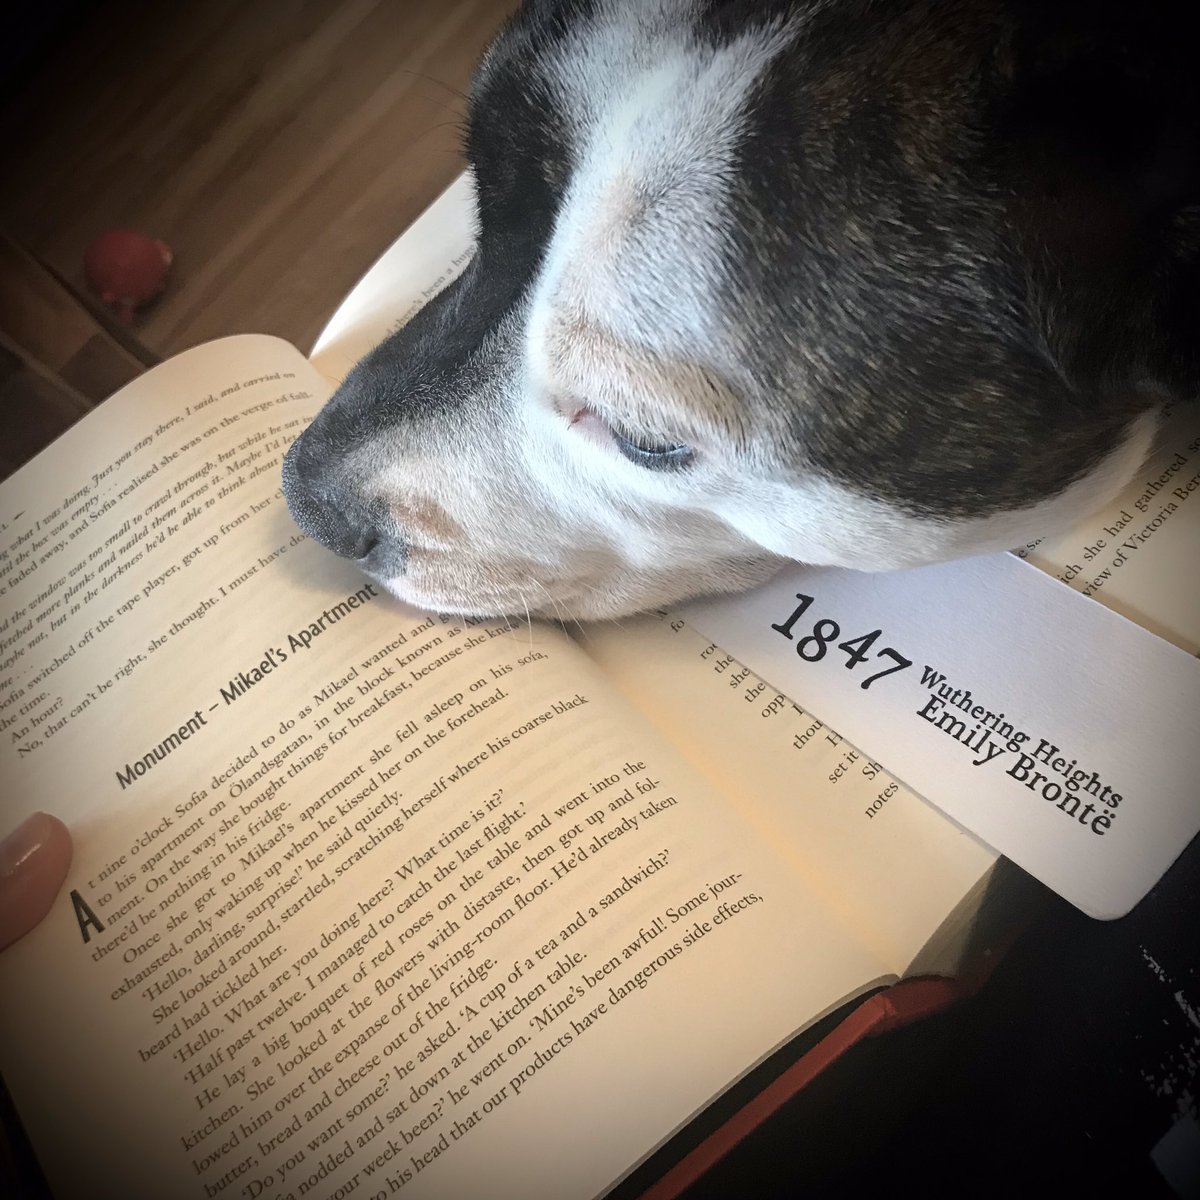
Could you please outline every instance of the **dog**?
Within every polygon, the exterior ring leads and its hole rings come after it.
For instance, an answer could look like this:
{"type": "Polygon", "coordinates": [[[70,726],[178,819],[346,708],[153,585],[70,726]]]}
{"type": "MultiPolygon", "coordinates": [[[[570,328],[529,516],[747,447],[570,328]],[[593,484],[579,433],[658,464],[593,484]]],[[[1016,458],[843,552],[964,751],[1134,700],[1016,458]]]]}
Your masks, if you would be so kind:
{"type": "Polygon", "coordinates": [[[447,613],[601,619],[758,584],[788,560],[880,571],[1012,547],[1067,526],[1113,499],[1144,461],[1165,405],[1195,396],[1200,368],[1200,120],[1187,5],[983,0],[530,0],[510,21],[483,58],[472,84],[465,140],[478,206],[477,248],[465,273],[356,366],[285,457],[284,494],[298,526],[406,602],[447,613]]]}

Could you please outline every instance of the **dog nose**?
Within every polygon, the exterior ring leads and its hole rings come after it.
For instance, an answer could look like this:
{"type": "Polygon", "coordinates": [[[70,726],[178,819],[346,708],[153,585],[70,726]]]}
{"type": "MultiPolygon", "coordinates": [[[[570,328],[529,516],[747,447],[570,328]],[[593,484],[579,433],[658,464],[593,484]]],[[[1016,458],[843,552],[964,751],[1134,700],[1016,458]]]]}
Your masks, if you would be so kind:
{"type": "Polygon", "coordinates": [[[347,487],[330,482],[327,472],[313,469],[298,439],[290,448],[283,462],[282,487],[292,518],[303,532],[338,555],[353,560],[365,559],[381,540],[381,532],[371,514],[369,505],[353,496],[347,487]]]}

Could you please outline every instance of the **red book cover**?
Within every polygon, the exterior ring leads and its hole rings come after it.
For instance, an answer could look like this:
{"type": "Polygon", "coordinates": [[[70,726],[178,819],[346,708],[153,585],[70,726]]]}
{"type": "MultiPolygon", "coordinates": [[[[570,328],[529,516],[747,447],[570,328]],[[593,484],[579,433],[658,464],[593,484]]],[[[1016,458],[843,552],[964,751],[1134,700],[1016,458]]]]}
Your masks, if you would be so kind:
{"type": "Polygon", "coordinates": [[[905,980],[864,1000],[829,1033],[709,1135],[642,1193],[642,1200],[675,1200],[750,1134],[860,1041],[923,1019],[952,1005],[977,988],[983,979],[974,976],[969,980],[926,977],[905,980]]]}

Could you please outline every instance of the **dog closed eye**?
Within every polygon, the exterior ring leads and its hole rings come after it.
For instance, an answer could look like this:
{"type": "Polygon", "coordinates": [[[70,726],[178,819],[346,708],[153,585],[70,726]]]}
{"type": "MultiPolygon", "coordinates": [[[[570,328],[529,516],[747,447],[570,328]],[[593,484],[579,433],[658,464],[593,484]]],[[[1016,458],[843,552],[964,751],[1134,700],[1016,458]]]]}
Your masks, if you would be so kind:
{"type": "Polygon", "coordinates": [[[640,440],[613,430],[614,441],[619,451],[632,462],[656,470],[681,470],[691,465],[694,459],[694,453],[690,447],[681,443],[674,444],[640,440]]]}
{"type": "Polygon", "coordinates": [[[695,458],[695,451],[685,443],[636,432],[614,419],[608,419],[587,404],[574,410],[568,422],[570,428],[592,434],[598,441],[611,443],[625,457],[635,464],[654,470],[681,470],[691,465],[695,458]]]}

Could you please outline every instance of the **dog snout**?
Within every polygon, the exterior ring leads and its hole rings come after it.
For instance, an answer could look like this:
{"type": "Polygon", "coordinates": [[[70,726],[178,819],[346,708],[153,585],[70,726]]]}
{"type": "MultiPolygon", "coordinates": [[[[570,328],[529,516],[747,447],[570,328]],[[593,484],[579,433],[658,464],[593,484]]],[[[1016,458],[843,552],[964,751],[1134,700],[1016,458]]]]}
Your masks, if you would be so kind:
{"type": "MultiPolygon", "coordinates": [[[[333,477],[331,472],[315,465],[301,438],[292,445],[284,459],[282,475],[283,492],[293,519],[303,532],[340,556],[357,561],[365,560],[385,539],[380,524],[370,504],[356,496],[349,486],[333,477]]],[[[400,553],[388,557],[402,557],[402,547],[396,545],[400,553]]],[[[394,536],[387,541],[398,542],[394,536]]]]}

